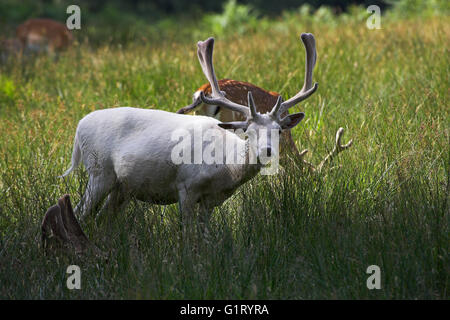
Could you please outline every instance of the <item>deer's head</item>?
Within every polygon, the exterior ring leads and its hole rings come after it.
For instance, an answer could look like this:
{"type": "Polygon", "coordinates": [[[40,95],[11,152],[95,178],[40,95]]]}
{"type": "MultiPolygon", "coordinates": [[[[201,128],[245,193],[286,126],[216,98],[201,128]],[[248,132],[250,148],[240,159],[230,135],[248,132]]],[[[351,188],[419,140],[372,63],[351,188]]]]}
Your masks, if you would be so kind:
{"type": "Polygon", "coordinates": [[[237,121],[233,122],[219,123],[219,126],[225,129],[240,129],[245,131],[256,145],[254,145],[257,157],[264,156],[269,157],[274,154],[278,155],[278,141],[273,141],[278,138],[282,130],[292,129],[305,117],[303,112],[282,116],[288,109],[309,97],[316,91],[318,84],[312,85],[312,75],[316,60],[315,40],[313,35],[304,33],[300,36],[306,50],[306,64],[305,79],[303,87],[295,96],[283,102],[280,96],[270,112],[263,114],[257,112],[251,92],[248,92],[248,106],[235,103],[227,99],[220,90],[214,70],[212,59],[214,43],[214,38],[210,38],[205,41],[198,42],[198,57],[203,71],[208,80],[211,85],[212,91],[211,97],[207,97],[201,92],[201,99],[205,104],[223,107],[236,112],[242,113],[245,117],[245,121],[237,121]]]}

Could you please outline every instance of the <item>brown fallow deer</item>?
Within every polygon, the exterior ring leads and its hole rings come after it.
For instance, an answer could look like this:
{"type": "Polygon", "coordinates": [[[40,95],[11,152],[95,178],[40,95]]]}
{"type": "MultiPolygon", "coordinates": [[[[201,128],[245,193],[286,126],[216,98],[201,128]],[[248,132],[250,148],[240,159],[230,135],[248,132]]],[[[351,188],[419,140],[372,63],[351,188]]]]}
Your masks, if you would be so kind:
{"type": "MultiPolygon", "coordinates": [[[[267,113],[271,111],[280,94],[273,91],[268,91],[251,83],[229,79],[222,79],[217,81],[221,91],[232,102],[240,104],[246,104],[248,92],[252,93],[258,113],[267,113]]],[[[243,115],[234,111],[214,105],[208,105],[204,103],[201,98],[202,92],[206,97],[211,96],[212,92],[211,85],[207,83],[199,88],[193,95],[193,103],[178,110],[177,113],[182,114],[186,114],[196,109],[195,114],[208,116],[216,118],[222,122],[240,121],[244,120],[243,115]]],[[[281,151],[285,153],[290,151],[298,160],[312,172],[320,172],[326,163],[331,162],[334,156],[353,145],[351,139],[345,146],[340,143],[344,128],[339,128],[336,134],[336,143],[333,149],[317,167],[303,159],[308,149],[299,152],[292,137],[290,130],[286,130],[282,132],[280,141],[281,147],[281,151]]],[[[317,55],[314,37],[307,38],[306,34],[302,34],[301,39],[305,47],[306,54],[305,73],[305,77],[304,84],[299,94],[302,94],[313,87],[312,81],[314,68],[317,60],[317,55]]],[[[282,116],[287,116],[289,106],[282,116]]],[[[289,105],[289,100],[284,103],[289,105]]]]}
{"type": "Polygon", "coordinates": [[[68,48],[73,43],[73,37],[71,33],[64,24],[50,19],[29,19],[17,27],[16,32],[16,38],[20,41],[24,54],[36,53],[40,53],[44,52],[53,56],[59,52],[68,48]]]}

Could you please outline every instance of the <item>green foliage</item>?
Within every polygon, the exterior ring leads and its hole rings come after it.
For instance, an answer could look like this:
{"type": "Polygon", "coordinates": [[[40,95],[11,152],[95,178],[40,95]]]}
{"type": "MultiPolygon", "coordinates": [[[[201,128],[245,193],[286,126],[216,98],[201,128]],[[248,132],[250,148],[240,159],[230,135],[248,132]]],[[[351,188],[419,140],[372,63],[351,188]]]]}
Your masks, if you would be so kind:
{"type": "Polygon", "coordinates": [[[305,111],[306,117],[292,132],[299,149],[309,148],[307,160],[317,164],[332,148],[335,132],[341,126],[345,128],[344,142],[353,137],[354,145],[334,159],[334,169],[327,167],[321,175],[307,174],[292,162],[273,177],[258,177],[245,185],[213,214],[209,234],[194,241],[192,250],[181,240],[178,206],[167,206],[162,220],[163,207],[135,201],[125,210],[98,223],[88,219],[82,226],[90,240],[108,254],[108,261],[90,255],[78,257],[66,252],[43,254],[40,245],[40,223],[45,212],[63,194],[70,193],[74,204],[79,201],[86,184],[87,173],[82,169],[65,180],[56,178],[69,166],[73,139],[78,121],[93,110],[125,105],[174,111],[190,102],[192,94],[205,80],[197,63],[195,41],[211,36],[211,30],[166,20],[157,28],[144,29],[147,41],[129,41],[128,47],[101,43],[95,48],[83,43],[62,54],[57,61],[45,56],[22,61],[18,59],[0,68],[0,299],[94,299],[98,298],[199,299],[449,299],[449,248],[450,136],[448,99],[449,49],[448,39],[449,21],[446,17],[383,17],[381,30],[367,29],[360,9],[356,18],[341,19],[327,11],[309,16],[303,6],[299,11],[274,19],[256,20],[266,24],[232,39],[227,27],[216,47],[214,60],[218,76],[248,81],[289,98],[299,90],[303,79],[304,54],[297,36],[302,32],[313,32],[317,37],[318,57],[314,78],[320,85],[317,93],[292,111],[305,111]],[[66,289],[66,269],[69,264],[78,264],[82,271],[82,290],[66,289]],[[373,264],[381,266],[382,290],[368,290],[366,268],[373,264]]]}
{"type": "Polygon", "coordinates": [[[142,18],[130,12],[120,10],[117,6],[110,5],[106,5],[100,12],[92,15],[88,12],[83,18],[87,19],[88,23],[82,24],[89,29],[80,33],[84,35],[88,35],[88,38],[97,42],[108,43],[112,42],[125,44],[141,37],[145,34],[146,24],[142,18]]]}
{"type": "Polygon", "coordinates": [[[0,104],[7,104],[13,102],[17,94],[16,92],[16,88],[13,81],[6,76],[0,74],[0,104]]]}
{"type": "Polygon", "coordinates": [[[392,5],[394,9],[388,12],[393,15],[404,17],[413,15],[425,17],[429,16],[438,15],[446,15],[450,14],[450,2],[446,0],[429,0],[425,1],[419,0],[388,0],[387,2],[392,5]]]}
{"type": "Polygon", "coordinates": [[[256,25],[257,19],[257,12],[249,5],[237,4],[237,0],[228,0],[223,7],[223,12],[219,14],[204,15],[204,20],[205,24],[209,25],[209,29],[216,35],[231,34],[238,34],[240,35],[246,32],[251,27],[256,25]]]}

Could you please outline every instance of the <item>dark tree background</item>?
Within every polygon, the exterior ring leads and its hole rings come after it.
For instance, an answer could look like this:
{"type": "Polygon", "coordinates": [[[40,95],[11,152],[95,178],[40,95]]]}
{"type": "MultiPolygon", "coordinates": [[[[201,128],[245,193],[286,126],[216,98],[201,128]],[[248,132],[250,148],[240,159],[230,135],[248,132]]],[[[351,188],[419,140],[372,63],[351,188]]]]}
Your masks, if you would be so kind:
{"type": "MultiPolygon", "coordinates": [[[[83,10],[87,10],[92,15],[96,15],[109,10],[120,12],[124,14],[133,14],[138,16],[156,19],[172,15],[191,15],[195,17],[195,14],[206,12],[220,12],[223,6],[226,1],[216,0],[74,0],[0,0],[0,23],[17,22],[30,17],[47,17],[56,19],[66,18],[65,8],[71,4],[78,4],[83,10]]],[[[276,15],[283,11],[300,7],[304,4],[308,4],[315,8],[325,5],[333,8],[336,13],[344,12],[350,5],[363,5],[368,6],[374,4],[379,5],[382,9],[387,6],[388,0],[352,0],[352,1],[340,0],[238,0],[237,3],[249,4],[260,13],[264,15],[276,15]]]]}
{"type": "MultiPolygon", "coordinates": [[[[378,0],[379,1],[369,0],[353,0],[351,1],[343,0],[265,0],[238,0],[237,3],[249,4],[260,11],[261,13],[269,15],[273,14],[277,14],[284,10],[295,8],[297,8],[304,4],[308,4],[316,8],[324,5],[335,8],[337,12],[344,11],[350,5],[364,5],[368,6],[374,4],[378,5],[383,8],[387,5],[386,1],[378,0]]],[[[129,1],[133,6],[138,7],[144,3],[151,3],[155,9],[160,10],[166,13],[170,13],[187,11],[200,8],[204,11],[220,11],[225,1],[215,0],[193,0],[189,1],[179,0],[154,0],[150,1],[136,0],[129,1]]]]}

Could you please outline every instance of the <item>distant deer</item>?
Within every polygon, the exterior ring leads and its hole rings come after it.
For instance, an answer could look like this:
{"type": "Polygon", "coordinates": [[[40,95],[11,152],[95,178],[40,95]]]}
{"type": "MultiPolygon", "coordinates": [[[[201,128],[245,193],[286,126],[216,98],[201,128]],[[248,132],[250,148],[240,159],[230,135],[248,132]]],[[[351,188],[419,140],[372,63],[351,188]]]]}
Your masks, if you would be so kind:
{"type": "MultiPolygon", "coordinates": [[[[82,199],[75,210],[85,216],[96,208],[106,196],[105,209],[116,211],[126,205],[131,196],[155,204],[166,204],[179,203],[184,222],[192,216],[197,204],[206,219],[213,208],[220,205],[233,194],[237,188],[257,175],[263,166],[260,159],[277,153],[277,144],[272,133],[293,128],[304,118],[304,113],[286,114],[287,110],[312,95],[317,89],[317,84],[306,87],[289,100],[282,102],[281,97],[277,98],[270,112],[263,114],[257,112],[252,92],[248,92],[248,106],[230,101],[220,92],[212,62],[214,39],[210,38],[198,44],[198,56],[202,69],[212,88],[212,94],[208,98],[201,92],[200,97],[205,104],[218,106],[241,114],[245,120],[225,123],[211,117],[184,115],[153,109],[142,109],[125,107],[100,110],[92,112],[79,121],[75,136],[72,157],[72,165],[62,176],[66,176],[82,162],[86,168],[89,175],[88,185],[82,199]],[[181,129],[195,137],[195,129],[203,132],[214,130],[227,141],[231,141],[236,148],[223,153],[219,162],[209,163],[185,163],[175,164],[171,153],[178,143],[172,136],[181,129]],[[255,133],[257,139],[243,139],[237,134],[226,129],[241,129],[255,133]],[[255,153],[258,163],[252,163],[248,160],[255,153]],[[234,160],[231,164],[227,161],[230,155],[234,160]]],[[[222,150],[223,146],[217,139],[201,141],[202,151],[213,146],[217,150],[222,150]]],[[[310,47],[315,51],[313,34],[302,34],[301,39],[306,47],[310,47]]],[[[188,155],[195,153],[194,146],[189,145],[188,155]]],[[[185,222],[184,227],[190,226],[185,222]]]]}
{"type": "MultiPolygon", "coordinates": [[[[257,111],[261,113],[266,113],[270,112],[280,95],[276,92],[263,89],[251,83],[227,79],[218,80],[219,87],[222,92],[230,101],[241,104],[245,104],[248,92],[252,93],[257,107],[257,111]]],[[[178,110],[177,113],[182,114],[188,113],[196,109],[195,114],[213,117],[223,122],[240,121],[244,119],[242,115],[229,109],[222,108],[218,105],[209,105],[202,102],[201,95],[210,96],[212,93],[211,83],[206,83],[199,88],[193,95],[193,103],[178,110]]],[[[340,128],[337,133],[339,137],[339,143],[335,148],[335,152],[327,156],[323,162],[316,167],[302,158],[309,150],[305,150],[299,152],[292,137],[290,130],[283,131],[280,141],[282,145],[281,152],[285,153],[290,150],[294,155],[298,159],[312,171],[320,171],[325,164],[332,159],[332,156],[351,146],[351,141],[345,146],[340,145],[340,140],[344,130],[340,128]]],[[[312,87],[313,70],[317,60],[317,53],[315,47],[315,40],[313,36],[310,41],[303,41],[306,49],[305,80],[301,92],[305,92],[312,87]]],[[[289,113],[287,111],[283,116],[289,113]]]]}
{"type": "Polygon", "coordinates": [[[40,53],[44,52],[49,54],[54,55],[70,46],[73,40],[73,37],[71,33],[64,24],[50,19],[29,19],[17,27],[16,32],[16,37],[21,43],[24,53],[40,53]]]}

